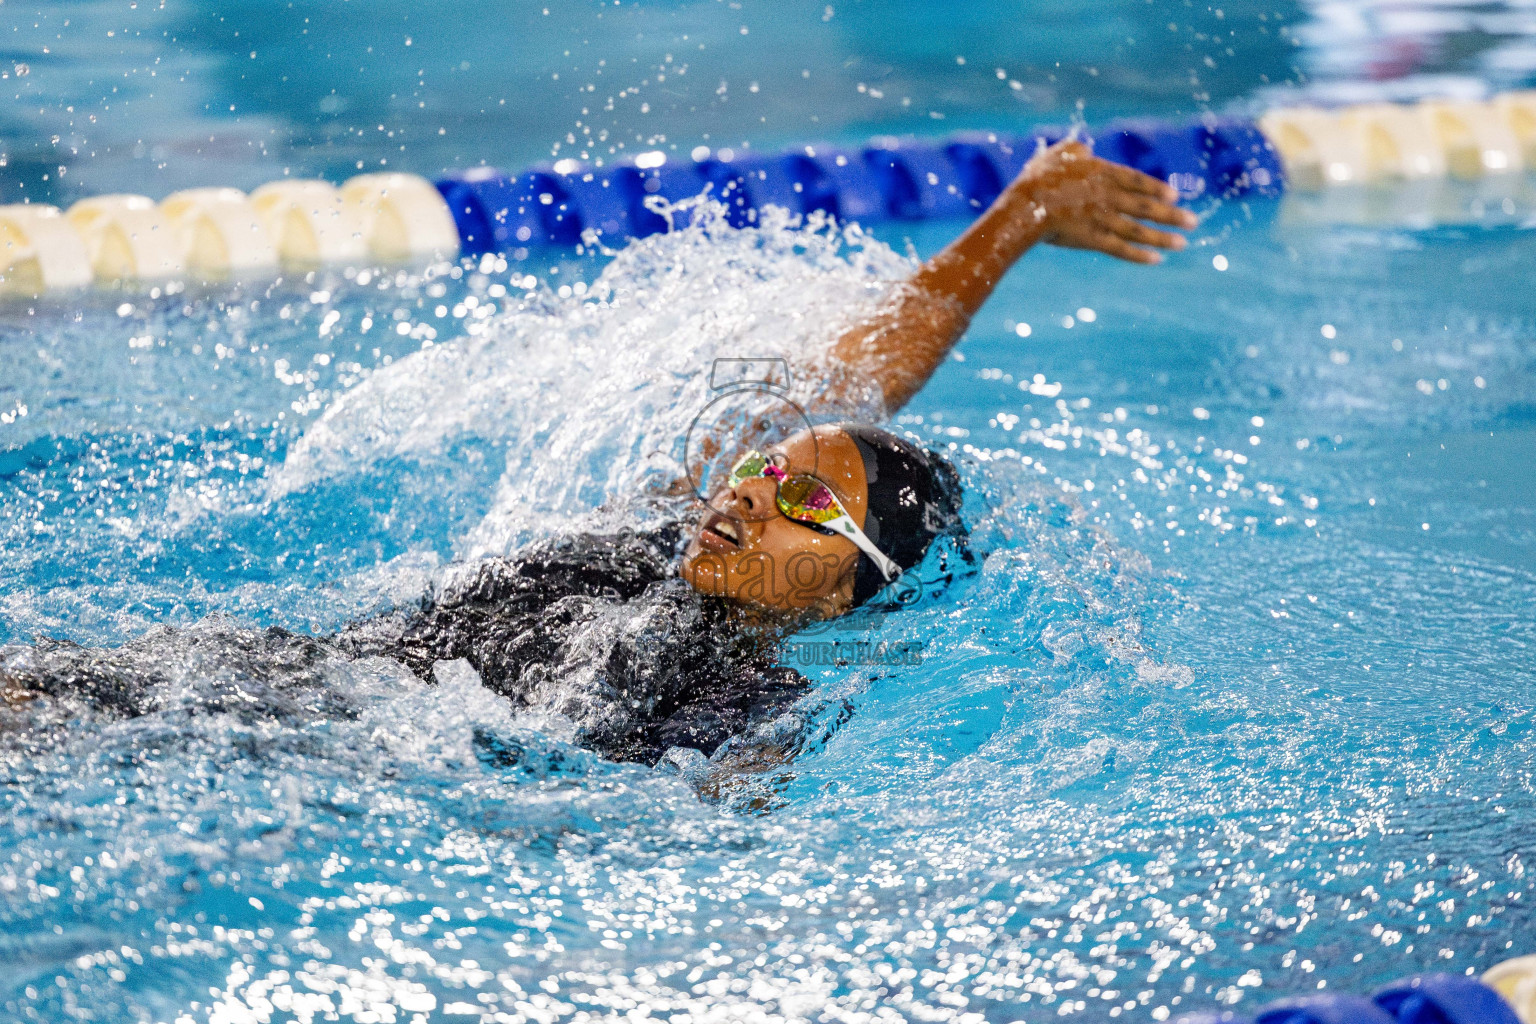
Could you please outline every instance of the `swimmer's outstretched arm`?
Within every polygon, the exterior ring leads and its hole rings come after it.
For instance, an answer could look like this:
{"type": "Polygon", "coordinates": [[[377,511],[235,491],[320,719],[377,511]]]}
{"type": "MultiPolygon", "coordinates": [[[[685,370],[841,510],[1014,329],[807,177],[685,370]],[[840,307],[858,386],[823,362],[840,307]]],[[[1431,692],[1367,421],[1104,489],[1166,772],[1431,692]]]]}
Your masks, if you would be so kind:
{"type": "Polygon", "coordinates": [[[1176,206],[1177,193],[1170,185],[1127,167],[1094,157],[1086,144],[1065,140],[1036,155],[984,214],[958,238],[920,268],[880,312],[848,329],[833,346],[832,357],[881,383],[888,412],[895,412],[920,390],[960,338],[972,318],[1010,267],[1038,242],[1103,252],[1127,261],[1148,264],[1161,263],[1159,249],[1183,249],[1184,237],[1148,226],[1143,221],[1189,230],[1199,223],[1193,214],[1176,206]]]}

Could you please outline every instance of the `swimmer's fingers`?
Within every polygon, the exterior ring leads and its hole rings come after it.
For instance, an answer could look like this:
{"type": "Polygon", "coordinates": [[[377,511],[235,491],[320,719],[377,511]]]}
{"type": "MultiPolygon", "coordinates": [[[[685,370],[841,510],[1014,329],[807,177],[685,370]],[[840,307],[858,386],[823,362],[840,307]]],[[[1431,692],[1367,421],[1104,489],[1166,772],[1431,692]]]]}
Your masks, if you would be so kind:
{"type": "Polygon", "coordinates": [[[1106,220],[1105,227],[1119,237],[1127,241],[1163,249],[1182,250],[1187,244],[1183,236],[1155,229],[1139,221],[1120,214],[1114,214],[1106,220]]]}
{"type": "Polygon", "coordinates": [[[1154,250],[1135,245],[1121,236],[1110,231],[1101,229],[1085,238],[1069,243],[1070,247],[1095,250],[1128,262],[1149,265],[1154,265],[1162,262],[1162,255],[1154,250]]]}
{"type": "Polygon", "coordinates": [[[1168,183],[1127,166],[1110,161],[1102,161],[1107,170],[1110,180],[1125,190],[1157,198],[1169,203],[1175,202],[1178,197],[1177,191],[1168,183]]]}
{"type": "Polygon", "coordinates": [[[1132,193],[1122,193],[1115,197],[1115,208],[1127,216],[1169,226],[1191,230],[1198,226],[1198,218],[1191,212],[1166,202],[1159,201],[1148,196],[1132,193]]]}

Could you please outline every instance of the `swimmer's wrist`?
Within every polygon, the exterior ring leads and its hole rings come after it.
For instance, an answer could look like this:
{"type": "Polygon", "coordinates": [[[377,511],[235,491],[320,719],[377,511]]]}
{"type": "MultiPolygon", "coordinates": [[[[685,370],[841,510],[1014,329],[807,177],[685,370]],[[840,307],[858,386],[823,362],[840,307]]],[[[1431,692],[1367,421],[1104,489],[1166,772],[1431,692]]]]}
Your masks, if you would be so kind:
{"type": "Polygon", "coordinates": [[[1033,241],[1051,228],[1052,210],[1039,198],[1040,180],[1022,175],[1012,182],[1004,192],[998,205],[1006,212],[1006,221],[1014,230],[1026,235],[1021,241],[1033,241]]]}

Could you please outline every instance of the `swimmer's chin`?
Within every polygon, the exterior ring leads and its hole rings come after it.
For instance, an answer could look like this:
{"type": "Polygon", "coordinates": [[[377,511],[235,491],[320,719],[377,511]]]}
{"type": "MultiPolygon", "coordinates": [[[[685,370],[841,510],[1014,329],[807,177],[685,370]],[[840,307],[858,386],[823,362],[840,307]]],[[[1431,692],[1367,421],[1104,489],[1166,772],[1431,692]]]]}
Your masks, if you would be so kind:
{"type": "Polygon", "coordinates": [[[730,571],[724,560],[720,555],[705,551],[699,539],[695,537],[689,544],[679,563],[679,576],[693,589],[703,595],[734,601],[728,586],[730,571]]]}
{"type": "MultiPolygon", "coordinates": [[[[689,545],[679,563],[679,576],[698,594],[719,599],[745,612],[757,615],[766,615],[780,623],[804,619],[823,620],[840,616],[851,610],[851,599],[845,594],[834,593],[829,595],[794,593],[770,601],[751,593],[744,593],[740,584],[748,576],[740,571],[740,557],[734,559],[709,551],[695,538],[689,545]]],[[[752,572],[750,581],[755,590],[765,583],[758,574],[752,572]]]]}

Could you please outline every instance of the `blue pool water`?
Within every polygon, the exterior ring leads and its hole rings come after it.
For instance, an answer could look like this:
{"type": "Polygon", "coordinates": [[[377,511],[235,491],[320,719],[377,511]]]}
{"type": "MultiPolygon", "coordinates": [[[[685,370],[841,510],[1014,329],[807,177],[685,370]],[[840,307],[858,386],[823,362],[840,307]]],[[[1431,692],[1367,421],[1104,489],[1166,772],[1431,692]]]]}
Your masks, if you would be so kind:
{"type": "MultiPolygon", "coordinates": [[[[677,452],[715,356],[806,353],[909,264],[948,241],[958,225],[882,228],[878,240],[698,232],[653,239],[616,257],[556,254],[539,263],[343,273],[222,288],[98,293],[0,310],[0,645],[46,638],[157,650],[174,678],[176,710],[129,721],[33,705],[0,730],[0,1019],[31,1021],[577,1021],[632,1015],[695,1020],[1154,1020],[1322,988],[1360,990],[1418,969],[1477,971],[1533,947],[1536,727],[1536,310],[1528,290],[1536,236],[1516,226],[1398,232],[1306,225],[1262,205],[1214,211],[1189,250],[1154,271],[1042,250],[1003,283],[958,352],[897,422],[951,453],[966,480],[979,569],[884,623],[879,637],[920,648],[920,665],[802,668],[818,685],[799,707],[804,750],[788,769],[703,801],[679,773],[607,762],[575,746],[558,717],[518,713],[452,666],[429,688],[381,662],[321,666],[351,714],[301,704],[210,712],[208,697],[241,686],[209,651],[244,625],[322,632],[417,597],[457,559],[505,551],[571,523],[613,523],[677,452]]],[[[992,76],[994,7],[889,33],[859,4],[773,15],[721,5],[567,7],[465,39],[405,8],[363,30],[307,9],[330,51],[255,5],[202,15],[84,5],[9,16],[27,39],[25,88],[53,89],[17,152],[36,152],[50,119],[95,113],[100,148],[23,164],[7,188],[166,188],[349,168],[387,152],[377,135],[420,128],[398,160],[421,172],[460,162],[472,142],[513,166],[573,131],[579,100],[536,62],[570,47],[581,83],[632,55],[654,64],[686,34],[761,68],[758,93],[714,65],[652,111],[685,149],[708,131],[774,144],[818,132],[925,131],[928,123],[1066,115],[1078,95],[1123,110],[1185,111],[1326,80],[1330,50],[1274,44],[1252,6],[1225,11],[1253,52],[1196,100],[1178,44],[1137,63],[1115,49],[1174,17],[1153,5],[1070,51],[1077,70],[1050,81],[1074,20],[1021,39],[1017,90],[992,76]],[[407,37],[435,62],[416,90],[340,63],[407,37]],[[127,112],[95,81],[108,57],[121,61],[127,112]],[[176,57],[182,85],[145,85],[157,57],[176,57]],[[483,94],[517,108],[476,121],[463,98],[483,94]],[[811,79],[786,70],[789,53],[817,56],[811,79]]],[[[1500,85],[1497,70],[1456,47],[1424,75],[1500,85]]]]}

